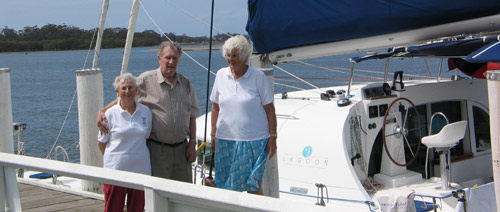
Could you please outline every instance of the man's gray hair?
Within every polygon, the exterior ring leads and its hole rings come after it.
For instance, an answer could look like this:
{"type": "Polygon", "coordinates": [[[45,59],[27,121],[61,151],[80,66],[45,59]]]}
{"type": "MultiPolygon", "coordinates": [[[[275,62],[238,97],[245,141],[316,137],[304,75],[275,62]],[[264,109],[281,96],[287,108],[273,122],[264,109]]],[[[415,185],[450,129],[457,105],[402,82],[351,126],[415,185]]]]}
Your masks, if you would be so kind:
{"type": "Polygon", "coordinates": [[[129,81],[133,83],[134,86],[138,86],[137,85],[136,77],[129,73],[125,73],[116,77],[114,83],[113,81],[113,85],[116,91],[117,90],[118,90],[120,85],[120,81],[123,80],[125,82],[129,81]]]}
{"type": "Polygon", "coordinates": [[[176,42],[166,41],[165,41],[161,43],[158,52],[158,56],[162,56],[163,50],[167,47],[175,49],[177,49],[179,56],[180,57],[182,53],[182,48],[180,44],[176,42]]]}
{"type": "Polygon", "coordinates": [[[233,49],[237,49],[240,55],[240,58],[246,63],[248,62],[251,52],[251,47],[246,37],[242,35],[237,35],[232,37],[225,41],[224,45],[222,47],[222,53],[223,57],[226,57],[226,55],[230,54],[233,49]]]}

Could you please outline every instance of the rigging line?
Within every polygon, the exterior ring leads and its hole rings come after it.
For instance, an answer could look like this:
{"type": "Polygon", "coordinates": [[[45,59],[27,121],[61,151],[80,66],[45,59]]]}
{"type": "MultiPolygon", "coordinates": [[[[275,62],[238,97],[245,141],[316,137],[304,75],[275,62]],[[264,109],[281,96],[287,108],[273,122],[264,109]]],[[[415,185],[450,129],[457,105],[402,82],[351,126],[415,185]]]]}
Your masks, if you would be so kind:
{"type": "Polygon", "coordinates": [[[426,66],[426,68],[429,74],[429,77],[433,78],[432,77],[432,76],[428,63],[426,58],[423,58],[426,66]]]}
{"type": "MultiPolygon", "coordinates": [[[[320,68],[327,70],[328,70],[340,73],[349,74],[350,74],[351,68],[333,67],[334,69],[324,66],[316,65],[309,63],[308,63],[298,60],[292,62],[297,62],[302,64],[305,65],[320,68]],[[340,71],[339,70],[346,70],[346,72],[340,71]],[[338,70],[334,70],[336,69],[340,69],[338,70]]],[[[358,72],[372,73],[377,74],[381,74],[381,75],[385,74],[385,72],[370,70],[358,69],[354,69],[358,72]]]]}
{"type": "MultiPolygon", "coordinates": [[[[297,60],[296,62],[313,67],[314,67],[318,68],[335,72],[345,74],[350,74],[350,69],[344,68],[337,68],[340,69],[349,70],[349,73],[333,69],[323,66],[316,65],[297,60]]],[[[354,75],[359,76],[366,77],[374,79],[378,79],[382,80],[384,78],[375,77],[367,75],[360,74],[356,74],[354,75]]],[[[381,72],[365,70],[362,70],[363,72],[379,74],[383,74],[381,72]]],[[[361,71],[360,69],[359,71],[361,71]]]]}
{"type": "Polygon", "coordinates": [[[295,75],[289,72],[278,66],[273,64],[273,66],[293,77],[299,80],[300,81],[301,81],[312,87],[321,91],[321,92],[325,92],[323,90],[316,86],[310,83],[295,75]]]}
{"type": "Polygon", "coordinates": [[[91,43],[90,43],[88,51],[84,62],[82,70],[83,68],[84,70],[88,61],[89,56],[91,51],[94,40],[96,36],[96,33],[98,28],[94,28],[94,33],[92,37],[91,43]]]}
{"type": "MultiPolygon", "coordinates": [[[[139,1],[141,6],[141,7],[146,14],[150,20],[156,27],[161,33],[161,34],[165,37],[171,42],[173,42],[159,26],[154,20],[147,10],[146,9],[142,3],[142,1],[139,1]]],[[[203,65],[195,59],[189,55],[186,51],[182,50],[183,53],[190,59],[198,65],[207,71],[208,71],[208,68],[203,65]]],[[[216,75],[214,72],[210,71],[209,71],[211,74],[216,75]]]]}
{"type": "Polygon", "coordinates": [[[299,90],[306,90],[303,88],[297,87],[285,84],[281,84],[281,83],[274,82],[274,84],[279,86],[291,88],[299,90]]]}
{"type": "Polygon", "coordinates": [[[69,116],[69,114],[70,112],[75,99],[75,97],[77,94],[77,90],[75,90],[75,91],[72,98],[70,105],[68,109],[65,117],[58,134],[48,154],[46,158],[49,158],[50,160],[50,155],[52,154],[52,150],[53,151],[58,140],[59,139],[66,122],[69,116]]]}
{"type": "Polygon", "coordinates": [[[163,0],[167,3],[171,5],[183,13],[197,21],[198,21],[203,24],[210,28],[210,30],[215,29],[219,34],[223,34],[228,36],[231,37],[231,35],[227,33],[222,31],[223,30],[218,29],[214,26],[205,22],[199,18],[191,14],[186,10],[177,5],[172,2],[168,0],[163,0]]]}
{"type": "Polygon", "coordinates": [[[71,147],[71,146],[75,145],[75,148],[79,143],[78,136],[76,136],[72,138],[69,138],[66,142],[61,144],[60,146],[67,146],[71,147]]]}
{"type": "MultiPolygon", "coordinates": [[[[75,97],[77,94],[77,89],[75,89],[70,105],[67,111],[64,119],[57,136],[51,148],[46,157],[46,158],[50,158],[50,156],[56,145],[62,133],[62,131],[69,116],[69,114],[74,103],[75,97]]],[[[85,69],[87,63],[92,47],[96,34],[98,28],[94,28],[94,32],[92,38],[89,48],[88,52],[83,65],[83,69],[85,69]]]]}
{"type": "MultiPolygon", "coordinates": [[[[204,134],[204,138],[203,142],[207,143],[206,142],[207,132],[208,114],[207,116],[208,111],[209,97],[210,74],[212,49],[212,40],[214,11],[214,4],[215,0],[212,0],[211,9],[211,14],[210,33],[209,48],[208,69],[207,75],[206,100],[205,109],[206,113],[205,113],[204,134]]],[[[203,148],[203,155],[205,155],[206,151],[206,145],[203,148]]],[[[212,167],[211,165],[209,177],[210,176],[212,176],[212,167]]],[[[211,164],[215,163],[211,160],[211,164]]],[[[203,166],[205,162],[203,159],[203,166]]],[[[214,154],[212,151],[212,155],[214,154]]],[[[214,142],[216,141],[211,141],[214,142]]]]}
{"type": "MultiPolygon", "coordinates": [[[[292,61],[288,64],[295,65],[304,65],[318,68],[335,72],[345,74],[349,74],[349,73],[341,71],[340,70],[345,70],[350,71],[350,68],[334,67],[335,69],[333,69],[328,67],[317,65],[312,64],[297,60],[296,61],[292,61]],[[293,62],[302,63],[300,64],[294,64],[293,62]],[[340,69],[338,70],[334,70],[337,69],[340,69]]],[[[370,70],[359,69],[355,69],[356,72],[361,72],[377,74],[385,74],[385,72],[376,71],[370,70]]],[[[414,77],[428,78],[432,78],[432,76],[428,77],[429,76],[411,74],[405,73],[405,76],[414,77]]],[[[374,77],[371,76],[359,74],[354,74],[357,76],[361,76],[375,78],[374,77]]],[[[382,79],[380,78],[376,78],[374,79],[382,79]]]]}

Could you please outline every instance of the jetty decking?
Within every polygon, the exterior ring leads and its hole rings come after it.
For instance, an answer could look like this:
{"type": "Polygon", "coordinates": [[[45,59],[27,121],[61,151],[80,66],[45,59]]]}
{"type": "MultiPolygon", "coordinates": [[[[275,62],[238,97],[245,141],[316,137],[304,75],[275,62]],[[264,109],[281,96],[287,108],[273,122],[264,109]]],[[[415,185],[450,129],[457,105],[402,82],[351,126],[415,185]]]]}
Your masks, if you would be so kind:
{"type": "Polygon", "coordinates": [[[91,198],[49,189],[27,184],[22,183],[18,183],[19,192],[21,205],[23,212],[37,211],[45,211],[49,212],[60,211],[103,211],[104,207],[104,201],[91,198]]]}

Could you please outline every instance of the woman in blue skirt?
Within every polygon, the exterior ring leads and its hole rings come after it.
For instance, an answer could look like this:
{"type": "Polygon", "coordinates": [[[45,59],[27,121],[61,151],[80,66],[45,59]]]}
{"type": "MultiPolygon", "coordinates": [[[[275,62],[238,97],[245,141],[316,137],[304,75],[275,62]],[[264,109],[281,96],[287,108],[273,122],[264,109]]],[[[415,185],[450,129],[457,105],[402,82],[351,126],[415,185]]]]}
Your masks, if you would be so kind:
{"type": "Polygon", "coordinates": [[[251,53],[251,48],[246,38],[240,34],[227,40],[222,47],[222,53],[228,63],[228,67],[218,70],[210,98],[213,103],[211,110],[211,120],[212,129],[211,133],[212,149],[215,153],[215,180],[216,187],[238,191],[245,191],[256,194],[262,194],[262,181],[267,159],[273,157],[276,152],[277,124],[273,98],[268,81],[264,73],[251,67],[247,64],[251,53]]]}

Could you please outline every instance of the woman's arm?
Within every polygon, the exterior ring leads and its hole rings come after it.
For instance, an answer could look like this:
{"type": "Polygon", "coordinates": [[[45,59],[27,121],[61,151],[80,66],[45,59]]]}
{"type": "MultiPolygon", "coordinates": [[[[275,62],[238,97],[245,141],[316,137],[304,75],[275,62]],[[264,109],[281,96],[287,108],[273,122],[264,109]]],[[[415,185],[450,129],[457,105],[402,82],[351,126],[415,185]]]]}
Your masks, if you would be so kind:
{"type": "Polygon", "coordinates": [[[270,104],[264,105],[264,109],[266,113],[267,118],[269,127],[270,138],[268,143],[267,148],[269,154],[269,158],[272,158],[275,154],[277,150],[277,146],[276,142],[277,138],[277,121],[275,112],[275,108],[273,103],[268,103],[270,104]]]}
{"type": "Polygon", "coordinates": [[[211,149],[213,153],[215,150],[215,137],[217,129],[217,122],[219,114],[219,110],[220,110],[219,106],[217,103],[213,103],[212,105],[211,112],[211,135],[210,133],[211,139],[211,149]]]}
{"type": "Polygon", "coordinates": [[[98,146],[102,154],[104,154],[106,146],[106,143],[103,143],[98,141],[98,146]]]}

